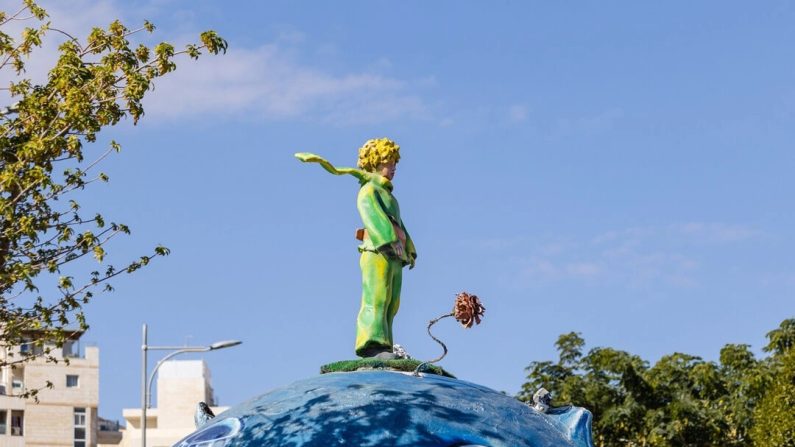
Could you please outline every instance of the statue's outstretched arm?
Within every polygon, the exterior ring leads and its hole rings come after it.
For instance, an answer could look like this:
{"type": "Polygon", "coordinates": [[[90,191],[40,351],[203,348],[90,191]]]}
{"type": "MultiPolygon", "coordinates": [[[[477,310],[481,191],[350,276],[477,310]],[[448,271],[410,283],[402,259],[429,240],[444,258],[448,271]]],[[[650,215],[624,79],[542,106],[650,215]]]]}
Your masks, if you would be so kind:
{"type": "Polygon", "coordinates": [[[337,168],[325,159],[315,154],[305,152],[295,153],[295,157],[304,162],[314,162],[319,164],[327,171],[335,175],[343,175],[348,174],[353,176],[358,179],[360,183],[365,183],[369,178],[370,173],[356,168],[343,167],[337,168]]]}

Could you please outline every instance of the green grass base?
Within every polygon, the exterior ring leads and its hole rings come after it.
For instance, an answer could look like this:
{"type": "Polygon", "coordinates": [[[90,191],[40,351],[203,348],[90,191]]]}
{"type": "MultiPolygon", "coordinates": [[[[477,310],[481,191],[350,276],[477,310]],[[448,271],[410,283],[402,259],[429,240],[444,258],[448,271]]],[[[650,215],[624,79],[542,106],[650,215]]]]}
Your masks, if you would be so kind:
{"type": "MultiPolygon", "coordinates": [[[[338,361],[321,366],[320,371],[323,374],[334,372],[351,372],[361,370],[390,370],[406,372],[412,372],[423,362],[415,359],[402,359],[384,360],[373,358],[364,358],[362,359],[338,361]]],[[[442,368],[431,364],[426,364],[420,372],[434,374],[452,378],[456,377],[442,368]]]]}

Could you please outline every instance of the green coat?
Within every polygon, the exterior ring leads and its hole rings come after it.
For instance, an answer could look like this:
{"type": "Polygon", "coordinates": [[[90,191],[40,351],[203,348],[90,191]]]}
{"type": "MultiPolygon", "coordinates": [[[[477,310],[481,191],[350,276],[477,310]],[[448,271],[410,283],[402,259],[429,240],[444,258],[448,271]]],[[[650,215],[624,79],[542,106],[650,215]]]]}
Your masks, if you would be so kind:
{"type": "Polygon", "coordinates": [[[361,218],[367,232],[367,236],[359,247],[360,252],[364,251],[379,252],[387,256],[399,259],[403,265],[413,265],[417,255],[414,245],[401,219],[399,205],[391,192],[393,188],[392,183],[386,178],[373,173],[366,182],[362,184],[357,200],[357,207],[361,218]],[[405,237],[398,237],[401,231],[405,237]],[[401,244],[398,249],[397,244],[401,244]]]}

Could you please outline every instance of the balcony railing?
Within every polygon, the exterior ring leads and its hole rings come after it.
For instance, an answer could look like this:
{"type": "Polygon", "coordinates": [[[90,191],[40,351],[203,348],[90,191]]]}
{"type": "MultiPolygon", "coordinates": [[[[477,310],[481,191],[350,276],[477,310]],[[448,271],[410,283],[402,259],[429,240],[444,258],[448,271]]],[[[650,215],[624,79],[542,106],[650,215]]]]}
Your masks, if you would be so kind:
{"type": "Polygon", "coordinates": [[[63,353],[63,357],[65,358],[74,359],[81,359],[85,358],[85,357],[84,353],[83,353],[72,351],[66,352],[68,351],[64,351],[63,353]]]}
{"type": "Polygon", "coordinates": [[[119,422],[117,421],[103,421],[98,424],[98,427],[99,431],[112,432],[117,432],[120,430],[121,426],[119,422]]]}

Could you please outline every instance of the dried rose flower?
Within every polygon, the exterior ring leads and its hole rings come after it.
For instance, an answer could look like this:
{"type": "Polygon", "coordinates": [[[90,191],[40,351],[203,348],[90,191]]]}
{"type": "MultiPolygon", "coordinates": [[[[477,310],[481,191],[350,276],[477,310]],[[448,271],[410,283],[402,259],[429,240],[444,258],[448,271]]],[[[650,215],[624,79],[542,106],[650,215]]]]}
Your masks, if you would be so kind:
{"type": "Polygon", "coordinates": [[[475,324],[480,324],[481,319],[484,314],[485,309],[476,295],[471,295],[465,292],[462,292],[457,295],[452,313],[456,320],[466,328],[471,328],[475,324]]]}

